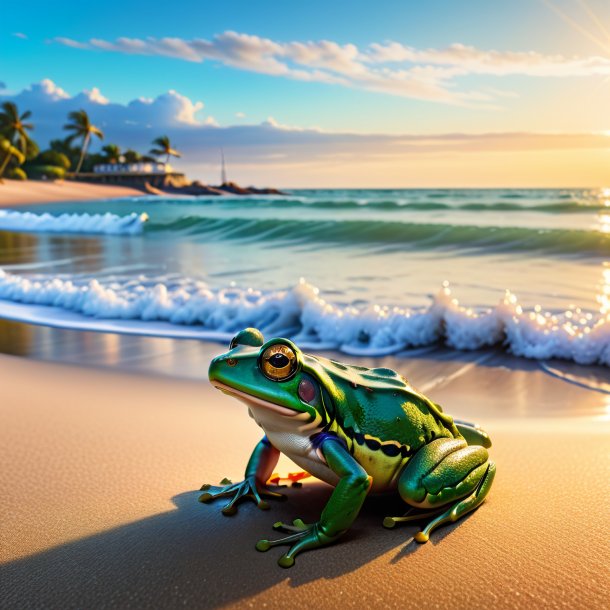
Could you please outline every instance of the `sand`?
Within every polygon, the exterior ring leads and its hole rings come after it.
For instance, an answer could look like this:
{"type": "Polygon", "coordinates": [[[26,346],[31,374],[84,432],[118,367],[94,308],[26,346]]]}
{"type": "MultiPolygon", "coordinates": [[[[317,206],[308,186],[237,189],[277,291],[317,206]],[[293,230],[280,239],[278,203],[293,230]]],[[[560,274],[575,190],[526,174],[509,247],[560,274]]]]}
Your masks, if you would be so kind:
{"type": "MultiPolygon", "coordinates": [[[[288,491],[289,499],[264,512],[245,504],[234,518],[222,517],[219,506],[197,503],[200,483],[240,478],[250,451],[261,435],[242,405],[201,382],[137,375],[40,362],[4,355],[0,357],[0,477],[2,492],[0,499],[0,608],[268,607],[272,608],[341,607],[452,608],[605,608],[610,591],[608,570],[607,501],[609,422],[603,418],[486,418],[484,423],[495,443],[491,451],[499,472],[487,502],[468,518],[434,533],[431,543],[421,546],[411,540],[416,527],[382,529],[382,516],[401,507],[388,508],[386,500],[368,501],[352,530],[337,545],[298,556],[296,566],[287,571],[276,566],[279,548],[261,555],[253,547],[258,538],[273,537],[272,522],[294,518],[316,519],[331,489],[315,481],[288,491]]],[[[468,394],[453,394],[454,404],[469,400],[468,394]]],[[[285,473],[293,467],[284,459],[278,469],[285,473]]]]}
{"type": "Polygon", "coordinates": [[[32,180],[24,181],[5,180],[0,186],[0,207],[16,207],[22,205],[28,205],[53,202],[76,201],[83,201],[134,196],[140,196],[144,194],[141,190],[129,187],[68,181],[36,181],[32,180]]]}

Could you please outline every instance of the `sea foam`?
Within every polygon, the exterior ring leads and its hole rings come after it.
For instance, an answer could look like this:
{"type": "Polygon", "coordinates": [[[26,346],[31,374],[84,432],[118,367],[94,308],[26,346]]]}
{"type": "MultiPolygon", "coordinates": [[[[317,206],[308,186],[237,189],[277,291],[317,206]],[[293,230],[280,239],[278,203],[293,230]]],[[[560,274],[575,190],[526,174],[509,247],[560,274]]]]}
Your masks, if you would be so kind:
{"type": "Polygon", "coordinates": [[[578,307],[561,313],[545,311],[538,307],[526,312],[514,295],[507,291],[494,308],[470,309],[459,304],[445,283],[428,307],[346,306],[333,304],[322,298],[317,288],[302,280],[293,289],[266,291],[232,286],[222,289],[213,289],[204,282],[185,278],[158,280],[141,276],[129,279],[85,280],[68,276],[20,276],[0,270],[0,316],[62,327],[61,312],[70,313],[64,326],[89,330],[109,330],[98,320],[122,320],[115,332],[144,334],[180,338],[225,339],[246,326],[257,327],[267,334],[289,336],[306,349],[337,349],[347,353],[376,356],[399,352],[405,349],[443,343],[458,350],[472,350],[500,344],[515,355],[542,360],[560,358],[583,364],[599,364],[610,366],[610,313],[583,312],[578,307]],[[28,305],[36,309],[35,316],[28,317],[28,305]],[[79,315],[79,324],[74,325],[74,313],[79,315]],[[184,333],[185,327],[192,328],[192,333],[184,333]]]}
{"type": "Polygon", "coordinates": [[[108,213],[100,214],[63,214],[55,216],[48,213],[38,214],[30,212],[23,212],[0,209],[0,230],[28,232],[75,233],[98,234],[132,235],[141,233],[149,215],[133,213],[123,216],[108,213]]]}

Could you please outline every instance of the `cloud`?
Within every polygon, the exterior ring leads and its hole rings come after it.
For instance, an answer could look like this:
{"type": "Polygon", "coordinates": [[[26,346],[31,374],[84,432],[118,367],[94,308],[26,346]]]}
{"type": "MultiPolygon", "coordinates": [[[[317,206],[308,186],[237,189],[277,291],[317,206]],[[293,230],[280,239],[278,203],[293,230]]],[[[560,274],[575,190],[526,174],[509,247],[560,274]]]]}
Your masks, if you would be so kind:
{"type": "Polygon", "coordinates": [[[497,95],[492,88],[470,91],[459,88],[459,78],[470,75],[483,75],[495,77],[514,75],[557,78],[610,75],[610,58],[594,56],[581,58],[526,52],[483,50],[457,43],[442,49],[419,49],[394,42],[373,43],[362,49],[353,44],[339,44],[329,40],[281,42],[248,34],[226,31],[210,39],[150,38],[145,39],[122,37],[111,41],[94,38],[84,42],[61,37],[53,39],[57,43],[73,48],[175,58],[191,62],[215,61],[234,68],[297,80],[322,82],[406,97],[460,105],[490,106],[503,95],[497,95]]]}
{"type": "Polygon", "coordinates": [[[194,101],[172,90],[160,95],[153,99],[141,98],[133,100],[126,104],[112,102],[96,87],[71,95],[48,78],[38,82],[14,95],[0,95],[0,99],[13,99],[22,108],[32,110],[35,127],[35,139],[44,145],[51,139],[65,136],[62,128],[70,111],[84,109],[89,113],[93,122],[107,132],[107,138],[127,146],[129,136],[123,136],[123,130],[131,131],[139,145],[143,144],[144,134],[148,144],[151,139],[160,133],[151,134],[153,128],[161,130],[181,129],[202,124],[198,116],[204,107],[202,102],[194,101]]]}
{"type": "Polygon", "coordinates": [[[27,35],[21,32],[15,32],[14,31],[13,36],[17,38],[26,40],[28,37],[27,35]]]}
{"type": "MultiPolygon", "coordinates": [[[[329,172],[338,167],[346,176],[356,172],[360,181],[382,180],[385,169],[395,167],[402,177],[405,167],[421,167],[423,172],[443,159],[459,159],[466,163],[469,158],[478,158],[473,166],[502,154],[513,157],[574,151],[598,151],[605,155],[610,147],[610,138],[605,134],[546,134],[524,133],[450,134],[365,134],[328,132],[318,128],[287,125],[272,117],[258,124],[239,124],[221,127],[212,116],[203,116],[204,105],[173,90],[152,99],[138,98],[123,105],[109,100],[96,88],[72,95],[47,78],[14,95],[0,94],[0,102],[9,99],[15,101],[21,111],[30,110],[35,127],[34,138],[44,147],[50,139],[66,137],[63,128],[69,111],[83,109],[88,112],[92,122],[105,132],[105,141],[144,152],[149,149],[153,139],[165,133],[184,156],[174,164],[193,178],[206,178],[205,173],[216,172],[220,148],[224,149],[230,167],[238,176],[261,184],[261,180],[274,184],[294,184],[287,176],[299,175],[307,170],[309,183],[321,184],[315,180],[331,180],[329,172]],[[374,173],[367,174],[367,168],[375,167],[374,173]]],[[[94,141],[94,151],[102,144],[94,141]]]]}

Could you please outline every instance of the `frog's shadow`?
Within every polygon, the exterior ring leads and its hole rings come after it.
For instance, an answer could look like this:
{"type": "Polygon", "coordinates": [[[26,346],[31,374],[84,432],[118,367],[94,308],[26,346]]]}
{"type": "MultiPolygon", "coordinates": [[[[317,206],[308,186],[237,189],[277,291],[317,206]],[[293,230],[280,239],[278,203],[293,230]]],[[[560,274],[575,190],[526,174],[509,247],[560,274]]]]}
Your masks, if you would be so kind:
{"type": "MultiPolygon", "coordinates": [[[[289,521],[298,516],[309,522],[317,520],[332,489],[323,483],[309,483],[298,489],[287,489],[288,502],[274,502],[270,511],[261,511],[250,503],[241,504],[235,517],[225,517],[220,514],[221,501],[206,506],[196,501],[200,492],[192,491],[181,493],[172,498],[175,509],[59,546],[0,566],[0,581],[10,583],[8,599],[23,607],[93,607],[106,606],[169,607],[181,603],[213,608],[236,602],[266,590],[287,579],[290,586],[296,587],[320,579],[333,579],[349,573],[393,549],[399,550],[390,562],[399,561],[417,550],[420,545],[409,541],[418,527],[412,525],[388,530],[380,526],[384,515],[405,512],[400,500],[373,498],[367,502],[352,529],[337,544],[298,556],[295,566],[286,571],[275,562],[288,547],[273,548],[265,554],[255,551],[254,544],[261,538],[275,539],[283,535],[270,527],[276,520],[289,521]]],[[[437,543],[455,526],[450,526],[435,534],[437,543]]]]}

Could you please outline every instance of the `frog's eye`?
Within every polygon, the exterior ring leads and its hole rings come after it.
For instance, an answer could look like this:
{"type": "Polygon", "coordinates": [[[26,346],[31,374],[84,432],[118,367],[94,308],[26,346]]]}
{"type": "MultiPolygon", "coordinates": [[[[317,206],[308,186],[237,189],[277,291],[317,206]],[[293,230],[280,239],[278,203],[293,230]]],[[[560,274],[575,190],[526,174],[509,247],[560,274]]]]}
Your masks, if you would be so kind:
{"type": "Polygon", "coordinates": [[[276,381],[283,381],[293,376],[297,368],[297,358],[295,353],[289,346],[282,344],[276,344],[267,348],[262,355],[260,364],[263,373],[270,379],[276,381]]]}

